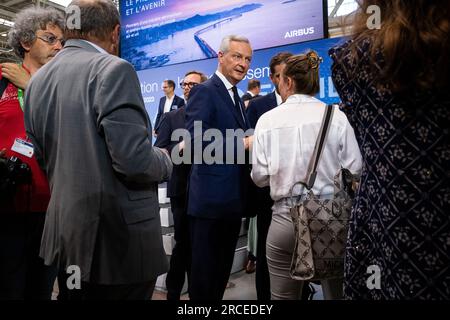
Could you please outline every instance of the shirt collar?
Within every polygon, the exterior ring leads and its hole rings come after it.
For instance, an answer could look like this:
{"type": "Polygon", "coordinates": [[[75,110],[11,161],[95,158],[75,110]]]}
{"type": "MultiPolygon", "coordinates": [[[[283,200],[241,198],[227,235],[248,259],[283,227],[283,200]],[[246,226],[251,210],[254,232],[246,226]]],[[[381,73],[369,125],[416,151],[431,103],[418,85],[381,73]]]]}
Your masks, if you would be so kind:
{"type": "Polygon", "coordinates": [[[227,90],[231,90],[233,86],[219,70],[216,70],[215,74],[217,75],[224,84],[227,90]]]}
{"type": "Polygon", "coordinates": [[[308,95],[300,94],[294,94],[290,96],[289,96],[285,102],[286,103],[298,103],[315,102],[321,102],[314,97],[308,95]]]}
{"type": "Polygon", "coordinates": [[[80,39],[80,40],[85,42],[89,44],[95,48],[101,53],[109,54],[108,52],[99,46],[92,42],[82,39],[80,39]]]}
{"type": "Polygon", "coordinates": [[[277,104],[277,106],[281,104],[282,103],[282,99],[281,97],[276,90],[274,90],[276,98],[277,104]]]}
{"type": "Polygon", "coordinates": [[[250,97],[254,97],[255,95],[253,92],[249,91],[246,92],[252,96],[250,97]]]}

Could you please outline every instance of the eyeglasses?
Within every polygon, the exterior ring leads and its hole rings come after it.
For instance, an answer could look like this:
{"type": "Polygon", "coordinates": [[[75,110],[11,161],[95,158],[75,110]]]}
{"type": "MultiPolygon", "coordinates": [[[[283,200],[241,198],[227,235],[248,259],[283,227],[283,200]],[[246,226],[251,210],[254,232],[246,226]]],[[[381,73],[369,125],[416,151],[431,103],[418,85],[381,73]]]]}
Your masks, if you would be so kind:
{"type": "Polygon", "coordinates": [[[181,82],[180,85],[181,88],[184,89],[186,87],[192,88],[197,85],[198,85],[198,83],[192,82],[181,82]]]}
{"type": "Polygon", "coordinates": [[[64,46],[66,40],[55,37],[57,36],[51,35],[46,35],[44,36],[36,36],[36,37],[52,46],[56,44],[58,40],[60,42],[61,46],[64,46]]]}

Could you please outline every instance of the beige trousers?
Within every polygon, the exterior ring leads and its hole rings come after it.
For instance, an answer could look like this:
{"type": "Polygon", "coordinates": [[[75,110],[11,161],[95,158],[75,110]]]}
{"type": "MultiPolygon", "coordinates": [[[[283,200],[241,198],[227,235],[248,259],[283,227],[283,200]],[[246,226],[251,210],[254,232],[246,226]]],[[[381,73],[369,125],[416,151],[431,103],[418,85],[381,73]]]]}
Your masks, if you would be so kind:
{"type": "MultiPolygon", "coordinates": [[[[266,246],[266,253],[270,276],[271,294],[273,300],[297,300],[301,298],[304,281],[295,280],[290,277],[290,266],[295,245],[294,228],[289,211],[281,213],[273,212],[271,225],[268,234],[266,246]]],[[[321,281],[324,298],[326,300],[343,299],[343,279],[331,280],[325,280],[321,281]]]]}

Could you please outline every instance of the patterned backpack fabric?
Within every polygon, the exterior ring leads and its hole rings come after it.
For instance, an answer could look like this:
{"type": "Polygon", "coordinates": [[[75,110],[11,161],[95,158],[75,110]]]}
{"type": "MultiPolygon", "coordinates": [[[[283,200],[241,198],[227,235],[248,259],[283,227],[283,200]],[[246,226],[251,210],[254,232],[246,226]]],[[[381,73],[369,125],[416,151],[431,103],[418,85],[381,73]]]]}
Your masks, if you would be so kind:
{"type": "Polygon", "coordinates": [[[343,167],[334,178],[334,196],[329,199],[322,199],[313,193],[312,189],[315,180],[317,165],[326,140],[326,136],[331,122],[333,106],[328,106],[323,118],[322,125],[308,169],[306,182],[298,182],[308,189],[306,197],[293,206],[290,211],[295,230],[295,247],[292,259],[290,274],[293,279],[300,280],[318,280],[344,278],[344,259],[349,220],[354,195],[351,188],[353,180],[351,173],[343,167]]]}

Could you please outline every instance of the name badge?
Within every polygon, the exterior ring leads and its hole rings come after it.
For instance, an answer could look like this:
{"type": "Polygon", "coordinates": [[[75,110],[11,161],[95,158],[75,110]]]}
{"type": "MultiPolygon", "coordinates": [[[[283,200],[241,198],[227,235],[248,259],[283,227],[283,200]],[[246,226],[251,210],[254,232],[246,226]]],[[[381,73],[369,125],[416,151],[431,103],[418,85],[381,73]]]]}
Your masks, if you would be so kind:
{"type": "Polygon", "coordinates": [[[18,138],[16,138],[12,147],[11,146],[11,150],[27,157],[30,158],[32,157],[34,153],[34,149],[33,144],[22,139],[18,138]]]}

